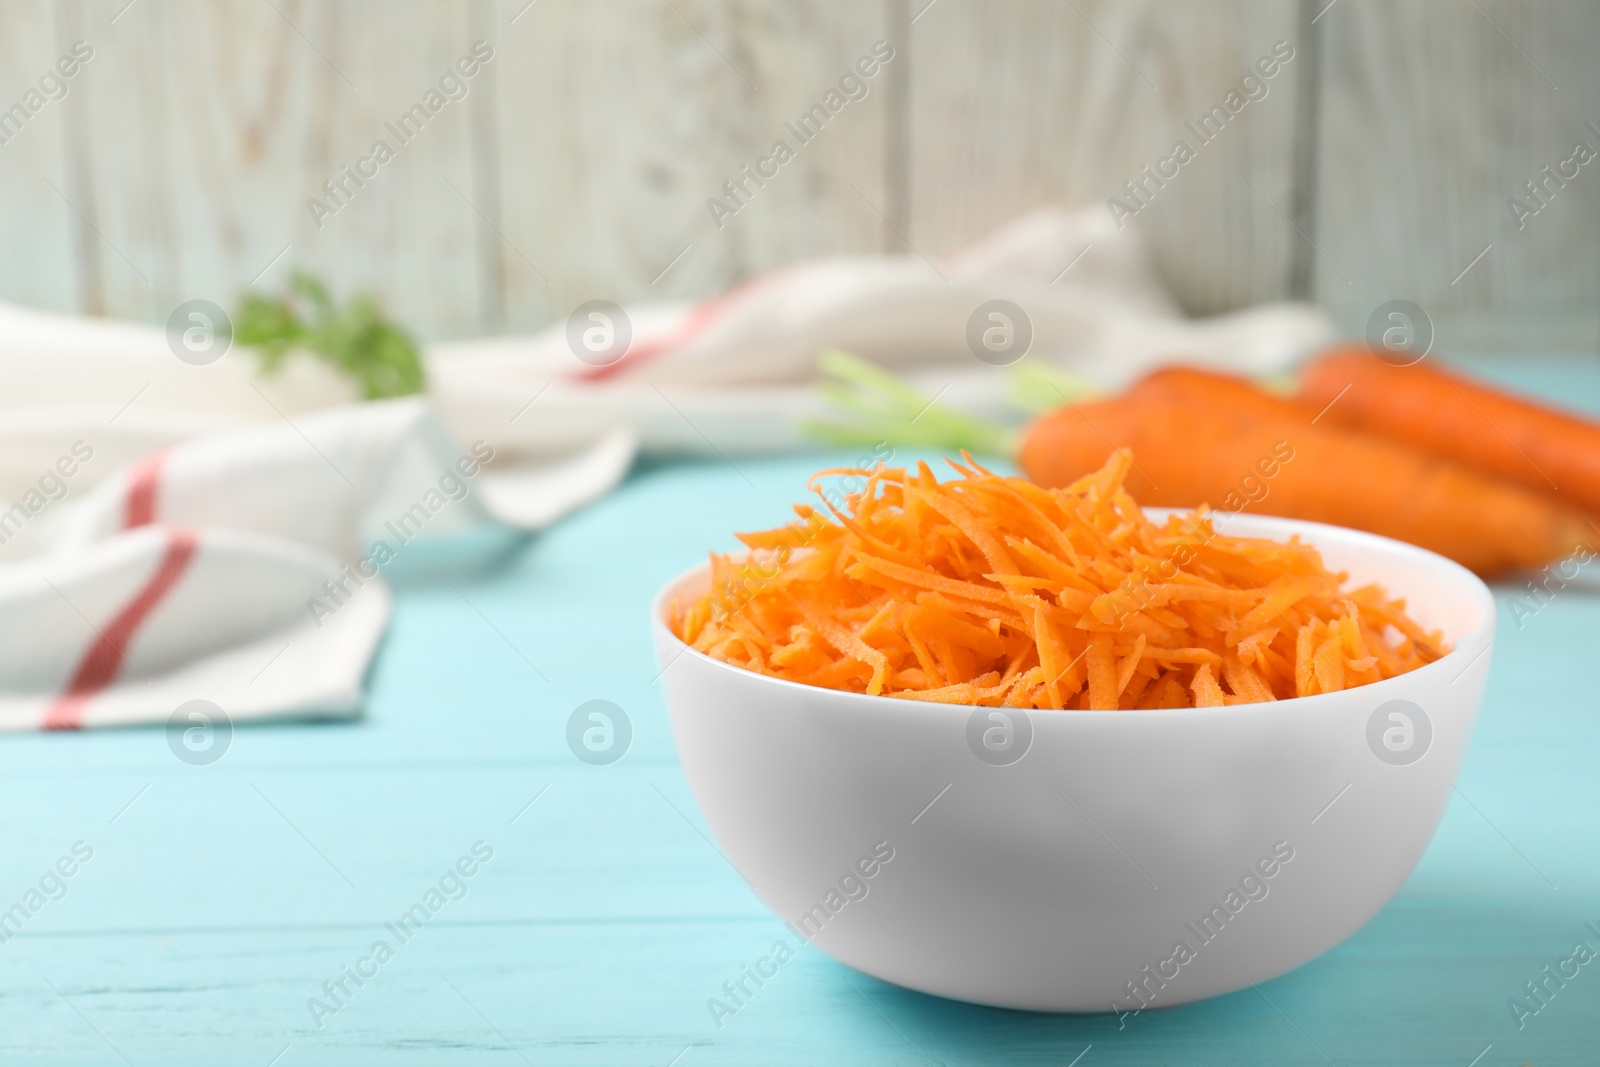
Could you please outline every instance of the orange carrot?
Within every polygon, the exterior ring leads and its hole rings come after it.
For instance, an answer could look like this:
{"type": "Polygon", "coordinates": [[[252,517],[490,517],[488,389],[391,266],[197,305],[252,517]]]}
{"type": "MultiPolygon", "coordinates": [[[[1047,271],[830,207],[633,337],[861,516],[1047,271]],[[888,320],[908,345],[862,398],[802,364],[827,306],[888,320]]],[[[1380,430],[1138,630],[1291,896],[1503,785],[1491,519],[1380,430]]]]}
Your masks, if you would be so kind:
{"type": "Polygon", "coordinates": [[[1401,367],[1388,364],[1363,347],[1338,349],[1312,363],[1303,374],[1301,399],[1312,407],[1327,408],[1327,419],[1400,441],[1542,492],[1554,493],[1576,508],[1600,510],[1600,423],[1488,386],[1423,362],[1401,367]]]}
{"type": "Polygon", "coordinates": [[[1069,485],[1098,467],[1109,447],[1129,448],[1136,458],[1128,480],[1130,491],[1149,506],[1193,507],[1202,504],[1349,526],[1404,540],[1441,553],[1484,575],[1543,565],[1583,544],[1589,531],[1583,515],[1545,497],[1403,445],[1342,428],[1300,420],[1205,410],[1191,402],[1119,399],[1062,408],[1036,420],[1024,437],[1018,462],[1030,478],[1045,486],[1069,485]]]}
{"type": "Polygon", "coordinates": [[[1141,378],[1124,394],[1133,399],[1190,405],[1208,414],[1266,417],[1310,422],[1317,414],[1316,410],[1296,400],[1269,393],[1244,378],[1218,371],[1181,365],[1174,365],[1157,369],[1141,378]]]}
{"type": "Polygon", "coordinates": [[[1134,467],[1120,451],[1072,485],[1053,489],[954,463],[960,476],[940,484],[927,467],[836,472],[865,478],[864,488],[828,513],[797,505],[798,524],[741,537],[752,550],[745,560],[713,555],[709,592],[668,610],[672,631],[694,648],[740,668],[806,684],[906,699],[994,706],[1099,710],[1239,704],[1336,691],[1403,673],[1440,657],[1447,649],[1439,635],[1426,633],[1377,587],[1344,588],[1345,575],[1327,572],[1317,551],[1293,538],[1287,543],[1218,535],[1204,511],[1155,524],[1123,488],[1134,467]]]}

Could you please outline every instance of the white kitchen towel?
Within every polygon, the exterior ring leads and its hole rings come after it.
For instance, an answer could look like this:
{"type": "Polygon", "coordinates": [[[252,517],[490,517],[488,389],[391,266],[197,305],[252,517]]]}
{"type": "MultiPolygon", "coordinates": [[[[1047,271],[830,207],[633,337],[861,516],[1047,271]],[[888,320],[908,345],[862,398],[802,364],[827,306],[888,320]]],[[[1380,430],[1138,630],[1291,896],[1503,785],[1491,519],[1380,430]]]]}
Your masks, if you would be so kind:
{"type": "MultiPolygon", "coordinates": [[[[70,728],[164,720],[192,700],[208,700],[234,721],[270,715],[350,715],[360,709],[364,671],[387,623],[390,599],[382,574],[417,541],[437,538],[492,517],[476,488],[496,455],[485,439],[456,447],[425,400],[413,399],[334,408],[297,419],[205,434],[151,453],[69,502],[31,514],[25,501],[0,514],[0,537],[30,541],[34,550],[0,571],[0,728],[70,728]]],[[[92,447],[84,439],[53,471],[65,483],[94,458],[92,447]]]]}
{"type": "Polygon", "coordinates": [[[902,375],[942,402],[993,418],[1017,417],[1007,400],[1009,368],[981,362],[968,341],[969,322],[981,304],[1005,299],[1023,310],[1034,338],[1025,358],[1047,362],[1107,388],[1119,387],[1158,364],[1177,360],[1253,373],[1282,370],[1336,338],[1331,319],[1313,305],[1277,302],[1207,319],[1186,318],[1162,285],[1130,229],[1118,229],[1103,208],[1073,212],[1050,209],[1030,213],[958,255],[932,262],[917,255],[836,257],[804,261],[771,271],[701,303],[625,307],[633,341],[616,361],[592,366],[578,359],[565,320],[530,338],[499,337],[434,346],[428,372],[446,417],[459,427],[501,424],[505,439],[532,450],[573,449],[605,428],[627,427],[647,452],[692,452],[710,455],[787,450],[804,443],[797,429],[801,419],[826,415],[816,388],[819,352],[838,347],[902,375]]]}
{"type": "Polygon", "coordinates": [[[347,381],[308,356],[290,357],[282,374],[261,379],[250,354],[234,350],[204,366],[178,359],[164,330],[0,306],[0,664],[0,729],[61,728],[167,721],[184,704],[205,699],[234,721],[273,716],[348,716],[360,711],[364,673],[388,621],[390,597],[382,572],[412,544],[486,521],[535,530],[614,487],[639,449],[727,455],[800,446],[798,419],[825,414],[815,387],[819,351],[836,346],[878,363],[967,409],[1002,415],[1005,370],[979,361],[966,339],[978,305],[1000,298],[1021,307],[1034,333],[1029,355],[1110,387],[1171,358],[1258,372],[1284,368],[1334,335],[1323,313],[1304,305],[1271,305],[1202,321],[1182,316],[1130,237],[1094,210],[1036,212],[954,258],[844,257],[801,262],[757,277],[705,302],[625,308],[632,339],[610,363],[578,358],[564,321],[537,335],[433,345],[426,353],[429,397],[361,404],[347,381]]]}

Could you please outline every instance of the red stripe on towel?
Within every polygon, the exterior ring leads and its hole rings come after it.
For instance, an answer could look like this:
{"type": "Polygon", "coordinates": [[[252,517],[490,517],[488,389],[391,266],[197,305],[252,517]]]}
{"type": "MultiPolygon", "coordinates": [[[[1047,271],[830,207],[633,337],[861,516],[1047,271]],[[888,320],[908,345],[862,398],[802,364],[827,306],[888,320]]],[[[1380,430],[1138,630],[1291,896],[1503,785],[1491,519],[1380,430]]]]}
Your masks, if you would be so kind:
{"type": "Polygon", "coordinates": [[[573,375],[574,380],[585,382],[603,381],[688,344],[724,316],[728,307],[753,289],[762,286],[788,269],[778,268],[744,280],[721,294],[698,303],[689,308],[681,321],[669,333],[633,344],[614,362],[586,369],[573,375]]]}
{"type": "Polygon", "coordinates": [[[199,546],[194,530],[173,527],[169,532],[166,551],[160,563],[145,585],[97,635],[65,690],[47,710],[41,725],[46,730],[81,729],[83,711],[88,701],[113,683],[124,661],[124,653],[138,628],[184,574],[199,546]]]}
{"type": "Polygon", "coordinates": [[[124,530],[154,523],[159,479],[169,454],[164,450],[148,456],[137,463],[130,472],[127,493],[125,500],[124,530]]]}

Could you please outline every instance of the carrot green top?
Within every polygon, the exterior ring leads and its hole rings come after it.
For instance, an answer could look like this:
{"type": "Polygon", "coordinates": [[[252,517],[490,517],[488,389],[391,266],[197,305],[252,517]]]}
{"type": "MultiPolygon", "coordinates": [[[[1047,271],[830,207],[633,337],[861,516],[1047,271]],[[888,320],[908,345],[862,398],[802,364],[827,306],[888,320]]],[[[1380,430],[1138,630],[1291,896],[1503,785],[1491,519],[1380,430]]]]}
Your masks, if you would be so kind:
{"type": "Polygon", "coordinates": [[[1346,575],[1327,571],[1317,550],[1293,537],[1288,543],[1219,535],[1205,509],[1153,523],[1121,487],[1132,458],[1119,451],[1099,471],[1063,489],[1049,489],[986,471],[965,454],[957,477],[940,483],[929,468],[822,471],[811,482],[826,510],[796,504],[799,522],[739,537],[751,550],[747,557],[712,556],[711,591],[689,604],[673,603],[668,622],[690,646],[735,666],[792,681],[847,691],[949,703],[1100,710],[1217,705],[1272,700],[1341,690],[1410,671],[1448,651],[1439,633],[1426,633],[1378,586],[1344,589],[1346,575]],[[841,497],[818,487],[831,474],[861,478],[861,490],[841,497]]]}

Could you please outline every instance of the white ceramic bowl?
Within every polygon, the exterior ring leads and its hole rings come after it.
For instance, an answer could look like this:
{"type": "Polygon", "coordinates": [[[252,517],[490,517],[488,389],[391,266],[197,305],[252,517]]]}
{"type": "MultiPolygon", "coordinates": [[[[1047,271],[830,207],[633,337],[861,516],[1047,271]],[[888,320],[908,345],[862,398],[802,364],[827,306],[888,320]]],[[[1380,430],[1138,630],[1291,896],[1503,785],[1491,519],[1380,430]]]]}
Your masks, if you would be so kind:
{"type": "Polygon", "coordinates": [[[1489,670],[1496,602],[1478,577],[1438,555],[1389,539],[1326,525],[1241,515],[1227,521],[1226,534],[1284,539],[1297,532],[1356,583],[1381,582],[1424,627],[1442,629],[1455,649],[1440,661],[1399,677],[1336,694],[1221,708],[1107,712],[1032,711],[1009,721],[983,709],[873,697],[800,685],[746,672],[686,648],[662,621],[671,599],[703,593],[709,576],[702,566],[666,586],[651,609],[666,698],[683,767],[716,840],[768,906],[815,946],[858,970],[915,990],[990,1005],[1048,1011],[1130,1011],[1219,995],[1288,971],[1345,939],[1384,906],[1413,870],[1449,800],[1489,670]]]}

